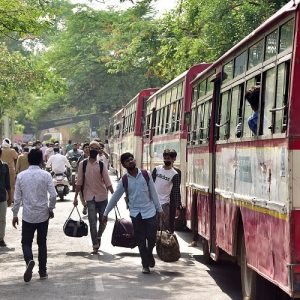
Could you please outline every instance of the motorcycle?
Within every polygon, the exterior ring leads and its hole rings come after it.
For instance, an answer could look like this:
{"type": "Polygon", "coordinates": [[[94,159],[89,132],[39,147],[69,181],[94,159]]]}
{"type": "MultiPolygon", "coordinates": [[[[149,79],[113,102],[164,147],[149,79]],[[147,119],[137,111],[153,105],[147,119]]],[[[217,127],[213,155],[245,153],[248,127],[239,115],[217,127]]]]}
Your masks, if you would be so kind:
{"type": "Polygon", "coordinates": [[[53,173],[53,181],[57,194],[61,201],[63,201],[65,196],[69,193],[69,183],[66,174],[62,173],[56,173],[58,174],[53,173]]]}
{"type": "Polygon", "coordinates": [[[71,167],[70,173],[71,171],[71,173],[69,177],[69,183],[72,187],[72,191],[74,192],[75,191],[76,183],[76,178],[78,166],[78,158],[76,157],[74,157],[70,159],[69,160],[71,167]]]}

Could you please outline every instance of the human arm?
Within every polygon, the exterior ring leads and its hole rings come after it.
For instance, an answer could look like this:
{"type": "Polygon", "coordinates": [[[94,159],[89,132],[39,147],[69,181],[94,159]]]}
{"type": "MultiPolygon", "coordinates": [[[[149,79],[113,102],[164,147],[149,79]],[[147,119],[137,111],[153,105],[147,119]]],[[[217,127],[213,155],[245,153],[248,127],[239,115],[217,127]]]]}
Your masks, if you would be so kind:
{"type": "Polygon", "coordinates": [[[49,211],[52,212],[53,212],[54,207],[55,209],[57,193],[50,174],[47,174],[47,190],[49,194],[49,211]]]}
{"type": "Polygon", "coordinates": [[[5,188],[8,194],[7,203],[8,208],[10,205],[11,207],[12,200],[12,196],[10,182],[10,177],[8,165],[5,164],[6,171],[5,174],[5,188]]]}
{"type": "Polygon", "coordinates": [[[73,202],[74,206],[77,206],[78,204],[78,195],[81,191],[83,183],[83,175],[84,177],[83,170],[83,161],[81,161],[78,167],[78,171],[76,184],[75,191],[74,201],[73,202]]]}
{"type": "Polygon", "coordinates": [[[107,216],[109,213],[117,203],[120,199],[124,192],[125,191],[123,185],[122,180],[120,180],[117,187],[115,192],[113,194],[107,205],[103,215],[103,222],[106,223],[107,221],[107,216]]]}
{"type": "Polygon", "coordinates": [[[71,168],[71,166],[69,161],[66,156],[64,156],[65,160],[64,158],[65,162],[65,166],[68,168],[71,168]]]}
{"type": "Polygon", "coordinates": [[[157,212],[163,212],[161,205],[159,201],[157,193],[155,187],[154,183],[151,177],[149,179],[149,188],[150,196],[155,206],[157,212]]]}
{"type": "Polygon", "coordinates": [[[18,224],[18,214],[20,207],[22,199],[21,181],[21,175],[19,175],[16,180],[14,196],[14,204],[12,208],[13,215],[13,219],[12,223],[14,228],[16,228],[16,224],[18,224]]]}
{"type": "Polygon", "coordinates": [[[16,173],[17,175],[20,171],[20,157],[22,156],[19,156],[17,160],[16,167],[16,173]]]}
{"type": "Polygon", "coordinates": [[[46,169],[52,168],[51,167],[51,165],[52,161],[51,156],[47,161],[46,165],[46,169]]]}

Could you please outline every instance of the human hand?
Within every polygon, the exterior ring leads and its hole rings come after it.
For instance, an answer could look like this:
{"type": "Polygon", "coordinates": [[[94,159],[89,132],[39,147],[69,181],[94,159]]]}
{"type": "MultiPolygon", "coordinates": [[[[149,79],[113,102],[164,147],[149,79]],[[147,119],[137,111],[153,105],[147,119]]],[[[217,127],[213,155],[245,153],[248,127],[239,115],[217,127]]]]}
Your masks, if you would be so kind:
{"type": "Polygon", "coordinates": [[[162,210],[160,213],[159,211],[159,218],[160,220],[164,220],[165,216],[165,214],[162,210]]]}
{"type": "Polygon", "coordinates": [[[107,223],[108,217],[103,215],[102,218],[102,223],[106,225],[107,223]]]}
{"type": "Polygon", "coordinates": [[[7,206],[10,207],[12,203],[12,199],[9,197],[7,200],[7,206]]]}
{"type": "Polygon", "coordinates": [[[75,208],[78,204],[78,200],[76,195],[73,202],[74,207],[75,205],[75,208]]]}
{"type": "Polygon", "coordinates": [[[49,210],[49,219],[55,218],[54,217],[54,212],[51,210],[49,210]]]}
{"type": "Polygon", "coordinates": [[[18,222],[18,217],[13,217],[12,223],[13,227],[17,229],[16,225],[20,224],[18,222]]]}

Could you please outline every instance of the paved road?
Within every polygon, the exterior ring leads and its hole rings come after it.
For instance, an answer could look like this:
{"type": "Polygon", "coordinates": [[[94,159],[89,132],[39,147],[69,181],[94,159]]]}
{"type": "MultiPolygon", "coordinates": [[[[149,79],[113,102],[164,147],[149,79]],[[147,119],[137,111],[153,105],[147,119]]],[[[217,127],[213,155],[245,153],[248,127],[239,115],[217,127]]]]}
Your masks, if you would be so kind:
{"type": "MultiPolygon", "coordinates": [[[[0,249],[0,299],[116,299],[198,299],[223,300],[232,299],[241,300],[239,273],[239,268],[233,264],[226,262],[209,266],[202,263],[202,252],[200,247],[192,248],[187,246],[192,236],[190,232],[178,233],[179,240],[182,254],[182,258],[177,263],[165,263],[159,260],[156,255],[156,266],[150,275],[142,274],[140,260],[137,249],[125,249],[111,246],[110,241],[113,224],[113,213],[110,214],[110,219],[103,237],[102,245],[98,255],[91,255],[92,245],[89,237],[84,237],[79,239],[67,237],[63,234],[62,227],[72,207],[73,193],[70,193],[65,201],[56,203],[55,218],[50,221],[48,240],[48,267],[49,279],[44,281],[39,280],[36,266],[31,283],[23,283],[23,274],[25,267],[23,260],[20,241],[21,229],[15,230],[11,225],[12,214],[9,209],[7,219],[8,223],[6,237],[8,248],[0,249]]],[[[123,216],[128,214],[125,208],[124,201],[120,200],[120,209],[123,216]]],[[[37,262],[37,248],[34,244],[34,255],[37,262]]]]}

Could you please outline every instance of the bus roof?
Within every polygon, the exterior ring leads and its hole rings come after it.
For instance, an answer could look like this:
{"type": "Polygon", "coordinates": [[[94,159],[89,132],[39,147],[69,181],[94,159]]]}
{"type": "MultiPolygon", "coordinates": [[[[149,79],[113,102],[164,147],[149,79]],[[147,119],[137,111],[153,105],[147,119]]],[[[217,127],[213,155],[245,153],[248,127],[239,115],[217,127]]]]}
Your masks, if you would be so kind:
{"type": "Polygon", "coordinates": [[[224,61],[225,61],[227,57],[235,53],[236,52],[245,45],[247,44],[257,37],[260,33],[264,31],[276,21],[280,18],[284,17],[286,14],[296,10],[297,9],[300,2],[300,0],[292,0],[285,5],[258,27],[253,31],[234,46],[231,48],[226,52],[209,67],[202,72],[197,75],[193,82],[197,81],[204,74],[211,71],[213,69],[224,61]]]}

